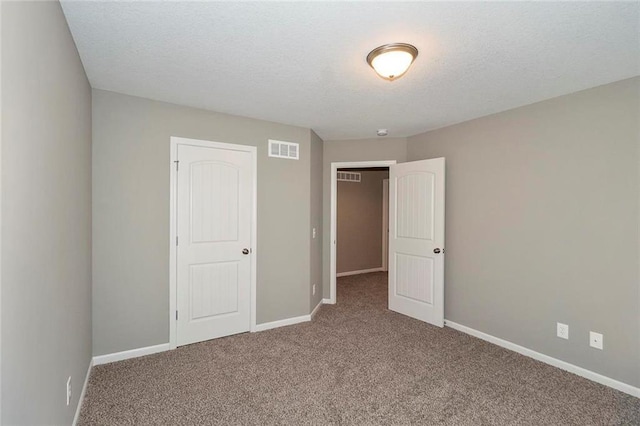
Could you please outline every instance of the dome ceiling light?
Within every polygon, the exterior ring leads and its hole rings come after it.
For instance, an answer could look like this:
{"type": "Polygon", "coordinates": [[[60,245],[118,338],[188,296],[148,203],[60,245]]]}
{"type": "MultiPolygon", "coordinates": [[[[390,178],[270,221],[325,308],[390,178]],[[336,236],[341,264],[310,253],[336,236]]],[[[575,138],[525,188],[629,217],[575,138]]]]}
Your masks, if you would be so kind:
{"type": "Polygon", "coordinates": [[[383,78],[392,81],[404,75],[418,55],[418,49],[412,45],[404,43],[393,43],[380,46],[371,51],[367,56],[367,61],[372,68],[383,78]]]}

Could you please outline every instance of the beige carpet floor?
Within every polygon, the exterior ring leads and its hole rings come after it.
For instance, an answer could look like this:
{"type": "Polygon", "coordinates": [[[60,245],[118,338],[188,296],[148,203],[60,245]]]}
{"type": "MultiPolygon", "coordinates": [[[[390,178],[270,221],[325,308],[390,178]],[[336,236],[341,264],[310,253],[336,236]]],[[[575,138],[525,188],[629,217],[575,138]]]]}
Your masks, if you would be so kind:
{"type": "Polygon", "coordinates": [[[251,334],[238,335],[183,347],[173,351],[96,367],[92,371],[80,419],[80,425],[236,425],[317,425],[436,424],[459,425],[640,425],[640,400],[630,396],[448,328],[440,329],[386,310],[387,285],[384,273],[340,278],[338,282],[338,305],[323,306],[312,322],[251,334]]]}

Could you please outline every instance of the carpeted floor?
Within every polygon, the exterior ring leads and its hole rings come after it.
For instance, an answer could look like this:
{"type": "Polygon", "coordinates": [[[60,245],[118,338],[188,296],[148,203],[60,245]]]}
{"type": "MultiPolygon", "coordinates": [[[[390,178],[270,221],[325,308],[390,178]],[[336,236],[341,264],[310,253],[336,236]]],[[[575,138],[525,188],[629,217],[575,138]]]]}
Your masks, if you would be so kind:
{"type": "Polygon", "coordinates": [[[323,306],[312,322],[258,333],[238,335],[183,347],[172,351],[93,368],[79,425],[196,425],[205,424],[372,425],[376,424],[527,425],[640,425],[640,400],[630,396],[448,328],[440,329],[387,310],[387,287],[385,273],[376,273],[338,279],[338,305],[323,306]]]}

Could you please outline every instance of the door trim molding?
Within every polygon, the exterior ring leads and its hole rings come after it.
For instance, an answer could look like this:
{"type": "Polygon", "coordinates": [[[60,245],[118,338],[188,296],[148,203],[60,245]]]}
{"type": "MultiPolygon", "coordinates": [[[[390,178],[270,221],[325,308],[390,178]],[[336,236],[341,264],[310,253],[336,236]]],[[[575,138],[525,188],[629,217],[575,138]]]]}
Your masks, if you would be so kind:
{"type": "Polygon", "coordinates": [[[383,167],[388,167],[397,163],[397,160],[383,160],[379,161],[364,161],[342,162],[331,162],[330,191],[330,242],[330,285],[329,304],[336,304],[336,253],[337,249],[336,245],[337,239],[337,170],[340,168],[360,168],[383,167]]]}
{"type": "Polygon", "coordinates": [[[388,271],[388,265],[389,231],[388,233],[389,225],[389,178],[383,180],[383,196],[382,229],[382,271],[388,271]]]}
{"type": "Polygon", "coordinates": [[[170,191],[170,202],[169,245],[170,249],[169,270],[169,349],[175,349],[177,345],[177,326],[175,316],[177,305],[177,252],[175,243],[177,234],[177,176],[175,164],[177,160],[177,153],[178,145],[186,145],[249,152],[252,156],[252,169],[253,173],[252,192],[251,235],[251,245],[252,253],[251,257],[250,302],[250,332],[257,332],[256,317],[257,257],[258,253],[257,246],[257,148],[252,146],[233,144],[171,136],[170,141],[170,179],[169,183],[170,191]]]}

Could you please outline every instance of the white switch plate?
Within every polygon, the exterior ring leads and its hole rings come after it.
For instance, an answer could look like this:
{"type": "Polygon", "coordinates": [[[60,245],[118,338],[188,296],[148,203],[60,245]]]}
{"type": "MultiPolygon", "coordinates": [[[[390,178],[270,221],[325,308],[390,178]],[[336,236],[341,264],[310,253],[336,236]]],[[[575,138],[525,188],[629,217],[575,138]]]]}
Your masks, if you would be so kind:
{"type": "Polygon", "coordinates": [[[591,331],[590,334],[590,346],[597,349],[603,350],[603,335],[599,333],[596,333],[591,331]]]}
{"type": "Polygon", "coordinates": [[[71,376],[69,376],[66,385],[66,404],[67,406],[71,404],[70,403],[72,393],[71,380],[71,376]]]}
{"type": "Polygon", "coordinates": [[[557,337],[559,337],[565,339],[569,339],[569,326],[565,324],[557,322],[557,337]]]}

